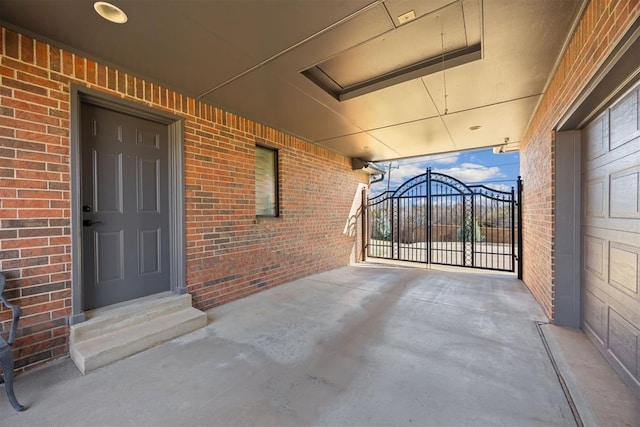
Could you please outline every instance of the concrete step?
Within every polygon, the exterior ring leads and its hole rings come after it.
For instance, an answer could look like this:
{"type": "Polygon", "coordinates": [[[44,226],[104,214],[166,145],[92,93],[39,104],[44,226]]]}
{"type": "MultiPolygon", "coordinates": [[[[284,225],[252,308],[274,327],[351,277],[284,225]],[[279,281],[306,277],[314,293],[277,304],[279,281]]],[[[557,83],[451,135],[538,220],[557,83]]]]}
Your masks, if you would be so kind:
{"type": "Polygon", "coordinates": [[[86,312],[86,321],[70,327],[70,342],[77,342],[84,341],[101,336],[120,329],[147,321],[159,316],[192,307],[191,294],[178,295],[169,291],[128,301],[122,303],[100,308],[86,312]]]}
{"type": "Polygon", "coordinates": [[[206,326],[207,318],[205,313],[191,307],[191,295],[172,295],[143,299],[140,304],[130,302],[125,305],[92,313],[88,321],[72,326],[70,349],[71,358],[83,374],[153,347],[164,342],[206,326]],[[168,299],[188,300],[189,305],[185,307],[183,301],[169,303],[168,299]],[[164,307],[167,311],[162,312],[158,307],[164,307]],[[118,324],[117,328],[113,327],[113,323],[118,324]]]}

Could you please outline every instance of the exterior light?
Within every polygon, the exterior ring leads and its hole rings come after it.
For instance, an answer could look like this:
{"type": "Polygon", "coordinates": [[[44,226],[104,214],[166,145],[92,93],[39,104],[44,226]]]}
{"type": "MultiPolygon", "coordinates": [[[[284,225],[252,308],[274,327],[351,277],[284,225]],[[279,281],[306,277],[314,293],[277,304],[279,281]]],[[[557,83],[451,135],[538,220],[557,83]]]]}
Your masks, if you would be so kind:
{"type": "Polygon", "coordinates": [[[116,6],[110,3],[102,1],[94,2],[94,8],[97,13],[102,17],[107,20],[111,22],[119,24],[123,24],[127,22],[128,18],[126,14],[122,10],[116,6]]]}
{"type": "Polygon", "coordinates": [[[497,146],[493,147],[493,153],[496,154],[506,153],[511,152],[518,151],[520,145],[519,141],[517,142],[510,142],[510,140],[507,136],[505,139],[504,137],[504,144],[497,146]]]}
{"type": "Polygon", "coordinates": [[[352,170],[358,170],[363,171],[371,175],[384,174],[386,171],[379,166],[372,162],[364,160],[357,158],[352,158],[352,170]]]}
{"type": "Polygon", "coordinates": [[[414,10],[411,10],[397,17],[398,21],[400,24],[404,24],[411,21],[416,19],[416,15],[414,10]]]}

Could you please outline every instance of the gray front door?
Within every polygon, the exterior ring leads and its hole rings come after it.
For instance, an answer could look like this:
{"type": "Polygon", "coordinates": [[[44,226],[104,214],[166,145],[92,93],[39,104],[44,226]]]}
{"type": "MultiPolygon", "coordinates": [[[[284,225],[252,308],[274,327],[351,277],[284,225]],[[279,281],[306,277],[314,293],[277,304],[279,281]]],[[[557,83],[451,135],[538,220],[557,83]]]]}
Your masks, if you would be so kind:
{"type": "Polygon", "coordinates": [[[83,221],[82,254],[84,309],[92,309],[164,291],[170,290],[169,261],[168,164],[168,130],[166,125],[87,104],[82,104],[81,116],[82,176],[82,217],[83,221]]]}

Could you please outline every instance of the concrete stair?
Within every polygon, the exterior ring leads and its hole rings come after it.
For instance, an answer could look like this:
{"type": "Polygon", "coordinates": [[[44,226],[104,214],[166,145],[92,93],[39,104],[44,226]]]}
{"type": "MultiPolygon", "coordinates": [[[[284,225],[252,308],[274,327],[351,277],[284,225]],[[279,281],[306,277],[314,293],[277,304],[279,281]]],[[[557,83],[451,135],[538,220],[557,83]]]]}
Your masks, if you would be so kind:
{"type": "Polygon", "coordinates": [[[140,352],[177,337],[206,326],[207,318],[205,313],[193,308],[190,294],[177,295],[171,292],[162,293],[86,312],[87,321],[70,327],[70,350],[71,358],[83,374],[140,352]]]}

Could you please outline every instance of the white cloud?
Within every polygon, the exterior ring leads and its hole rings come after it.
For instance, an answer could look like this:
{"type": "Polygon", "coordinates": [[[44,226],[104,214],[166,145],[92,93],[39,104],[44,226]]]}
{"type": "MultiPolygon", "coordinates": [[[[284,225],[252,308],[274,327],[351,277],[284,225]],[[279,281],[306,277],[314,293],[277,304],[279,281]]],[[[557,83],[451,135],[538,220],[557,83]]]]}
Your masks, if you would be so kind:
{"type": "Polygon", "coordinates": [[[426,157],[424,162],[439,164],[454,164],[458,162],[461,153],[443,153],[445,154],[440,154],[426,157]]]}
{"type": "Polygon", "coordinates": [[[426,173],[426,168],[419,164],[412,164],[408,165],[402,165],[397,169],[391,169],[391,182],[398,185],[413,177],[426,173]]]}
{"type": "Polygon", "coordinates": [[[481,182],[504,177],[505,175],[501,172],[499,167],[489,167],[482,165],[470,163],[462,163],[461,165],[444,169],[437,169],[433,171],[436,172],[452,176],[465,183],[481,182]]]}
{"type": "MultiPolygon", "coordinates": [[[[414,158],[392,162],[391,177],[392,186],[401,184],[412,177],[426,173],[427,168],[436,165],[443,165],[454,164],[460,160],[460,153],[444,153],[446,154],[441,154],[423,157],[418,159],[414,158]]],[[[384,167],[385,169],[389,166],[385,163],[384,167]]]]}

